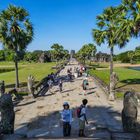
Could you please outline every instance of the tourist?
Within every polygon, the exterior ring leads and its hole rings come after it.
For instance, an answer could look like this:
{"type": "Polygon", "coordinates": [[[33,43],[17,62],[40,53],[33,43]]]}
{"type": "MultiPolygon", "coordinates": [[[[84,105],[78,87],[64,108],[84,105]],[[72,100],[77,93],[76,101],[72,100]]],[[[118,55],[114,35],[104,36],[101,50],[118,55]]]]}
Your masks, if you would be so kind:
{"type": "Polygon", "coordinates": [[[53,82],[50,78],[50,81],[49,79],[47,83],[48,85],[50,90],[53,86],[53,82]]]}
{"type": "Polygon", "coordinates": [[[70,109],[69,103],[65,102],[64,101],[63,107],[63,111],[61,113],[61,118],[63,125],[63,136],[65,137],[69,137],[71,134],[71,130],[72,116],[72,111],[70,109]]]}
{"type": "Polygon", "coordinates": [[[52,72],[50,77],[53,82],[54,84],[55,82],[55,76],[53,72],[52,72]]]}
{"type": "Polygon", "coordinates": [[[88,78],[86,77],[83,81],[82,86],[84,91],[86,91],[88,88],[89,83],[88,82],[88,78]]]}
{"type": "Polygon", "coordinates": [[[67,72],[69,80],[72,80],[72,69],[71,68],[67,70],[67,72]]]}
{"type": "Polygon", "coordinates": [[[63,82],[61,78],[59,81],[59,91],[62,92],[63,82]]]}
{"type": "Polygon", "coordinates": [[[86,112],[86,106],[88,102],[88,100],[87,99],[83,99],[82,101],[82,105],[80,107],[81,109],[79,113],[80,113],[79,118],[79,137],[85,137],[85,132],[84,134],[85,127],[85,123],[88,124],[86,112]]]}
{"type": "Polygon", "coordinates": [[[76,68],[76,72],[79,78],[79,75],[80,71],[78,67],[76,68]]]}

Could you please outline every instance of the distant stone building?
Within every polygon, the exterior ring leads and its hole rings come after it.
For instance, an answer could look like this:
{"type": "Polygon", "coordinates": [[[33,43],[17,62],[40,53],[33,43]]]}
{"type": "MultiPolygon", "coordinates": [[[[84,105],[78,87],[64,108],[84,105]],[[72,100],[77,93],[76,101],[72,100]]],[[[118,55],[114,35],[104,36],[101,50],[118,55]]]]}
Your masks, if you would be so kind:
{"type": "Polygon", "coordinates": [[[70,58],[73,58],[75,54],[75,50],[71,50],[70,54],[70,58]]]}
{"type": "Polygon", "coordinates": [[[95,57],[95,61],[98,62],[109,62],[110,60],[110,55],[106,53],[98,52],[95,57]]]}

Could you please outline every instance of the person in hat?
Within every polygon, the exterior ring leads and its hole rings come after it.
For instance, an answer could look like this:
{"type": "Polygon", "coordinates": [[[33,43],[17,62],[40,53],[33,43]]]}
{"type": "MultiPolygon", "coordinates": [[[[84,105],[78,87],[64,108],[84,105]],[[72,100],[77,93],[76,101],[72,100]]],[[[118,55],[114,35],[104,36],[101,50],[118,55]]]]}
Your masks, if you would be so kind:
{"type": "Polygon", "coordinates": [[[63,107],[63,111],[61,113],[61,118],[63,125],[63,136],[65,137],[69,137],[71,134],[71,130],[72,116],[72,111],[70,109],[69,103],[68,102],[64,102],[63,107]]]}

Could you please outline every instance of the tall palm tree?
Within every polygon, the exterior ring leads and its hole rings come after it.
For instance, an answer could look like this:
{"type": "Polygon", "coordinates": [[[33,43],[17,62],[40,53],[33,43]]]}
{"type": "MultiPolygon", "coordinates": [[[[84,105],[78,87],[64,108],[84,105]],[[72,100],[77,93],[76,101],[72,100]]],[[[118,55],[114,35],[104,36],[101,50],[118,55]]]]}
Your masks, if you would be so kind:
{"type": "Polygon", "coordinates": [[[98,45],[100,45],[104,43],[107,43],[109,48],[110,48],[110,86],[109,90],[110,88],[109,94],[110,92],[109,99],[109,100],[113,100],[115,99],[114,92],[111,87],[112,87],[112,83],[113,65],[113,54],[114,46],[118,45],[119,47],[123,47],[127,41],[128,40],[123,40],[123,36],[121,36],[118,40],[118,38],[120,31],[118,34],[119,21],[124,19],[125,15],[125,13],[123,11],[121,6],[117,7],[110,7],[104,10],[102,14],[98,16],[97,17],[97,25],[99,29],[93,29],[93,37],[95,41],[98,45]],[[122,12],[122,14],[120,14],[120,9],[122,12]]]}
{"type": "Polygon", "coordinates": [[[29,15],[27,11],[23,8],[21,7],[17,7],[12,5],[8,5],[10,6],[5,10],[3,10],[0,14],[0,41],[4,46],[5,47],[9,49],[14,51],[15,52],[15,56],[14,60],[15,64],[16,78],[16,88],[20,87],[19,86],[18,66],[18,55],[19,51],[26,49],[27,45],[32,42],[33,36],[33,27],[30,21],[29,20],[29,15]]]}
{"type": "Polygon", "coordinates": [[[121,6],[121,7],[125,14],[123,15],[125,15],[124,19],[119,21],[119,25],[120,25],[118,29],[118,33],[120,34],[119,36],[119,40],[121,37],[124,42],[124,40],[128,40],[129,42],[130,38],[135,37],[137,38],[140,34],[139,35],[140,31],[140,1],[138,0],[123,0],[121,6]]]}

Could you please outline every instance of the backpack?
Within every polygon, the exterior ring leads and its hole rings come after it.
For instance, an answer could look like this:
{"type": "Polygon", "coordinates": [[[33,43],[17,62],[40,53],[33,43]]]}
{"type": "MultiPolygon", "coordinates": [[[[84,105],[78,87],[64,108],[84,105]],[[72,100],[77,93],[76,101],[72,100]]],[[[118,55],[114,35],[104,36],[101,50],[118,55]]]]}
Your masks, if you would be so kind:
{"type": "Polygon", "coordinates": [[[77,108],[76,113],[77,117],[80,118],[81,116],[81,111],[83,107],[82,104],[81,106],[77,108]]]}

